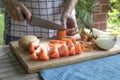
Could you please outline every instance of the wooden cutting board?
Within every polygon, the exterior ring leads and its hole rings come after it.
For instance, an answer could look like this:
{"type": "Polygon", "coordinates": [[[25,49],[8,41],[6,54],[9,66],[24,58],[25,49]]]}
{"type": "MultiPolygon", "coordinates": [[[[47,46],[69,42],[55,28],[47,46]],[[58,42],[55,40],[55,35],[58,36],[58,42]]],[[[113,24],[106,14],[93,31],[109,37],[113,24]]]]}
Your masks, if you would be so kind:
{"type": "Polygon", "coordinates": [[[30,55],[29,51],[23,50],[20,46],[19,48],[18,41],[13,41],[11,42],[10,43],[10,47],[14,54],[16,55],[23,65],[28,72],[29,73],[37,72],[41,70],[51,68],[63,66],[76,63],[88,60],[90,60],[94,59],[108,56],[118,54],[120,51],[120,46],[114,46],[114,48],[110,49],[112,50],[104,51],[99,51],[85,52],[81,54],[75,55],[74,56],[62,57],[58,59],[53,59],[46,61],[33,61],[30,59],[30,55]]]}

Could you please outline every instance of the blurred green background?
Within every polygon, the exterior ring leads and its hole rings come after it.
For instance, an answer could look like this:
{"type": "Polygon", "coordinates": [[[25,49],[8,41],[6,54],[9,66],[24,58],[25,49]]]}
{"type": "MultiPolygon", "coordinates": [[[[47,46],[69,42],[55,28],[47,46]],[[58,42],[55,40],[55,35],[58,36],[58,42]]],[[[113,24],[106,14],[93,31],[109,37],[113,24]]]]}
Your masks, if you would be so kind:
{"type": "Polygon", "coordinates": [[[119,34],[117,35],[120,36],[120,0],[109,0],[110,2],[110,9],[108,13],[107,27],[107,31],[110,31],[115,34],[119,34]]]}
{"type": "Polygon", "coordinates": [[[4,44],[3,43],[3,36],[4,24],[4,16],[1,12],[0,14],[0,45],[4,44]]]}

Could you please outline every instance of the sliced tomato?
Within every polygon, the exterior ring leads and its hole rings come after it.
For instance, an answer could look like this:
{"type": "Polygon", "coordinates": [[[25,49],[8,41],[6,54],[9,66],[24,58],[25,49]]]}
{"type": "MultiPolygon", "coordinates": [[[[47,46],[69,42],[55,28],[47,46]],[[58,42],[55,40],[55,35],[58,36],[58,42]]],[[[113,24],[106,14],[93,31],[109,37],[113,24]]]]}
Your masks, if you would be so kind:
{"type": "Polygon", "coordinates": [[[41,54],[41,47],[39,47],[41,46],[37,47],[36,51],[35,49],[34,51],[37,55],[38,56],[42,55],[41,54]]]}
{"type": "Polygon", "coordinates": [[[68,47],[69,53],[69,55],[75,55],[76,54],[75,49],[75,45],[74,44],[76,40],[71,38],[65,38],[61,40],[66,41],[68,47]]]}
{"type": "Polygon", "coordinates": [[[81,54],[82,52],[81,46],[79,42],[76,42],[75,47],[76,54],[81,54]]]}
{"type": "Polygon", "coordinates": [[[59,58],[60,57],[58,47],[56,46],[54,46],[54,50],[53,51],[50,55],[51,58],[59,58]]]}
{"type": "Polygon", "coordinates": [[[40,49],[42,50],[41,54],[39,58],[41,60],[49,60],[49,56],[47,52],[46,53],[45,49],[40,49]]]}
{"type": "Polygon", "coordinates": [[[64,31],[57,31],[57,34],[56,35],[58,40],[61,40],[65,38],[66,36],[66,30],[62,30],[64,31]]]}
{"type": "Polygon", "coordinates": [[[50,48],[49,53],[50,58],[59,58],[60,57],[59,54],[58,47],[54,44],[49,44],[50,48]]]}
{"type": "Polygon", "coordinates": [[[66,42],[67,45],[69,43],[72,42],[71,39],[67,38],[63,38],[65,39],[61,39],[66,42]]]}
{"type": "Polygon", "coordinates": [[[75,44],[76,43],[76,39],[74,38],[68,38],[72,40],[71,41],[75,44]]]}
{"type": "Polygon", "coordinates": [[[69,52],[68,48],[66,44],[56,44],[60,47],[58,47],[59,53],[61,57],[68,56],[69,56],[69,52]]]}
{"type": "Polygon", "coordinates": [[[34,60],[38,60],[38,57],[36,53],[34,51],[31,55],[31,59],[34,60]]]}
{"type": "Polygon", "coordinates": [[[48,44],[50,48],[50,51],[49,49],[48,54],[54,53],[53,52],[54,48],[54,44],[48,43],[48,44]]]}
{"type": "Polygon", "coordinates": [[[57,40],[50,40],[49,43],[54,44],[66,44],[66,42],[65,41],[57,40]]]}
{"type": "Polygon", "coordinates": [[[36,53],[41,53],[41,47],[40,46],[38,47],[34,50],[36,53]]]}
{"type": "Polygon", "coordinates": [[[30,53],[33,53],[39,46],[39,42],[37,41],[33,42],[31,42],[29,48],[30,53]]]}
{"type": "Polygon", "coordinates": [[[68,46],[69,51],[69,55],[75,55],[76,54],[75,49],[75,44],[74,46],[73,42],[69,42],[67,46],[68,46]]]}
{"type": "Polygon", "coordinates": [[[48,44],[49,43],[43,43],[41,44],[40,45],[41,49],[41,53],[39,57],[40,60],[49,60],[49,56],[48,51],[49,53],[50,48],[48,44]]]}
{"type": "Polygon", "coordinates": [[[30,53],[33,53],[35,49],[35,47],[33,43],[30,43],[30,45],[29,49],[30,53]]]}

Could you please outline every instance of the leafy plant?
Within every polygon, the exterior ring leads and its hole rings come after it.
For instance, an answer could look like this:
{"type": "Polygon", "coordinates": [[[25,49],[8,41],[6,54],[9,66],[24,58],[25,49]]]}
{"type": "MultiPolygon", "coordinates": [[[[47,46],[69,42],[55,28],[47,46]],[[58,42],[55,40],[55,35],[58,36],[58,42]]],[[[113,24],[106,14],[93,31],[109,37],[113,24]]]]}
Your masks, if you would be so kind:
{"type": "Polygon", "coordinates": [[[93,21],[93,17],[92,12],[96,5],[97,0],[78,0],[78,2],[76,6],[76,13],[77,21],[79,29],[90,28],[92,25],[93,21]]]}

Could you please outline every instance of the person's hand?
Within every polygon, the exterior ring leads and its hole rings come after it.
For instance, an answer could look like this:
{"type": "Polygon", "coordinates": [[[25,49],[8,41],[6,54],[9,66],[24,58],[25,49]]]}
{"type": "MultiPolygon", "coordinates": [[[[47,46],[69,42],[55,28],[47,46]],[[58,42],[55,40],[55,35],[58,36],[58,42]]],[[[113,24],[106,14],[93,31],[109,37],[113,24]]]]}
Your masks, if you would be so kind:
{"type": "Polygon", "coordinates": [[[61,18],[62,26],[66,28],[66,34],[69,36],[71,36],[75,35],[78,31],[77,27],[77,23],[76,23],[75,19],[74,19],[68,14],[63,14],[63,16],[61,18]]]}
{"type": "Polygon", "coordinates": [[[25,19],[29,22],[31,17],[31,13],[30,12],[27,8],[22,2],[14,0],[2,0],[2,1],[9,16],[13,19],[17,21],[24,21],[25,19]]]}

